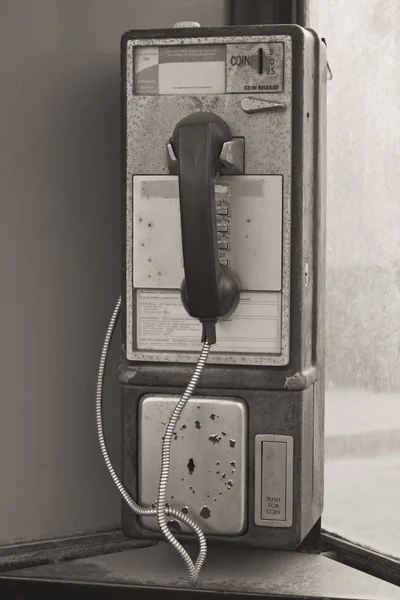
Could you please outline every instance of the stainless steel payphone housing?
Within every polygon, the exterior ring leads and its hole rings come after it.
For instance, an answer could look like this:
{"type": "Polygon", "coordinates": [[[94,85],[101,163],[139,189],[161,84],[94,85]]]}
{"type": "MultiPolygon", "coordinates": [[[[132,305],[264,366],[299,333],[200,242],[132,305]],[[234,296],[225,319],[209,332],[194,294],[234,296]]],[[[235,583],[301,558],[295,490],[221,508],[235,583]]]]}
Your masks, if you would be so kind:
{"type": "MultiPolygon", "coordinates": [[[[123,388],[123,481],[131,496],[144,506],[156,505],[162,437],[170,415],[188,381],[201,348],[201,325],[184,311],[179,290],[183,276],[178,177],[171,137],[177,122],[194,112],[207,112],[222,118],[231,130],[232,142],[221,149],[221,170],[215,182],[219,261],[234,271],[240,283],[240,302],[233,315],[217,323],[217,338],[200,381],[179,422],[172,445],[168,502],[198,522],[211,542],[277,549],[296,549],[320,519],[323,502],[324,332],[325,199],[325,94],[327,67],[325,45],[314,32],[292,25],[130,31],[122,37],[123,161],[122,303],[123,361],[118,375],[123,388]]],[[[155,517],[137,517],[124,505],[123,530],[129,537],[160,539],[155,517]]],[[[186,528],[173,520],[168,524],[178,539],[188,539],[186,528]]]]}

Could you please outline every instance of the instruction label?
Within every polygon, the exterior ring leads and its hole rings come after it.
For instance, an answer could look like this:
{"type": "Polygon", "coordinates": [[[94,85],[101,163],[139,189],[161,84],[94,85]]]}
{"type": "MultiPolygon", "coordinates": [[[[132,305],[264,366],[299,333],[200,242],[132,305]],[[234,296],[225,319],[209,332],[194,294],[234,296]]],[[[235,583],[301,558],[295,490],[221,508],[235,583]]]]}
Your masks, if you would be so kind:
{"type": "MultiPolygon", "coordinates": [[[[239,305],[234,313],[228,318],[217,323],[217,344],[213,347],[214,352],[276,354],[281,353],[281,292],[241,292],[239,305]]],[[[182,305],[179,290],[145,290],[137,290],[137,349],[149,351],[199,351],[201,347],[201,326],[197,319],[189,317],[182,305]]]]}
{"type": "Polygon", "coordinates": [[[225,92],[226,45],[213,45],[200,44],[196,45],[184,45],[152,47],[138,47],[134,49],[135,93],[143,95],[184,94],[216,94],[225,92]]]}
{"type": "Polygon", "coordinates": [[[273,93],[282,92],[284,88],[284,44],[281,42],[267,42],[265,43],[227,44],[227,93],[273,93]]]}

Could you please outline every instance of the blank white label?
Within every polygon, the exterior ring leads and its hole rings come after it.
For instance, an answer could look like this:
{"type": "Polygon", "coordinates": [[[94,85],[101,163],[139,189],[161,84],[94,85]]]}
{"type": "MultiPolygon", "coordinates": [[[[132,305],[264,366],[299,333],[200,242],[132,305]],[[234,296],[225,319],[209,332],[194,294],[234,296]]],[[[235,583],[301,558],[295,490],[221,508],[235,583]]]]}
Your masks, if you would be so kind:
{"type": "MultiPolygon", "coordinates": [[[[239,304],[236,311],[227,319],[217,323],[217,343],[213,348],[213,352],[270,353],[281,353],[281,292],[241,292],[239,304]]],[[[198,352],[201,348],[201,326],[198,320],[190,317],[186,312],[182,304],[179,290],[137,290],[137,346],[139,350],[170,350],[198,352]]]]}

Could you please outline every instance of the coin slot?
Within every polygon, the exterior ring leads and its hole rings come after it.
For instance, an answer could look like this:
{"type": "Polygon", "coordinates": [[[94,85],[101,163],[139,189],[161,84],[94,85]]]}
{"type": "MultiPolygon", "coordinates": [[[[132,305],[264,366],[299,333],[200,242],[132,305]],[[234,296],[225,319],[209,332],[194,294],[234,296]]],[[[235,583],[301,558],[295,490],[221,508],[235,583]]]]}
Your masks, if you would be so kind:
{"type": "Polygon", "coordinates": [[[260,48],[258,51],[258,73],[261,75],[263,72],[263,50],[260,48]]]}

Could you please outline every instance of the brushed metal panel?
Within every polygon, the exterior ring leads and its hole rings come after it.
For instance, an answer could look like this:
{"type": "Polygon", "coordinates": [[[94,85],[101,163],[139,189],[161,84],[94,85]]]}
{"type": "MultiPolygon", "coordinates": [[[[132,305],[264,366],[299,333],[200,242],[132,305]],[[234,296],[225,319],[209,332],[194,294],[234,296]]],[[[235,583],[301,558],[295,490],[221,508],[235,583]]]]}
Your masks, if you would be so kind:
{"type": "MultiPolygon", "coordinates": [[[[227,397],[192,397],[186,406],[177,427],[171,447],[171,469],[168,487],[167,502],[172,506],[187,513],[208,534],[239,535],[246,527],[247,438],[247,407],[241,399],[227,397]]],[[[162,439],[170,417],[179,397],[170,395],[148,395],[141,400],[139,410],[139,493],[141,506],[155,506],[160,472],[162,439]]],[[[159,530],[156,518],[147,517],[142,519],[142,525],[151,530],[159,530]]],[[[171,529],[189,532],[185,526],[180,527],[173,521],[171,529]]]]}

